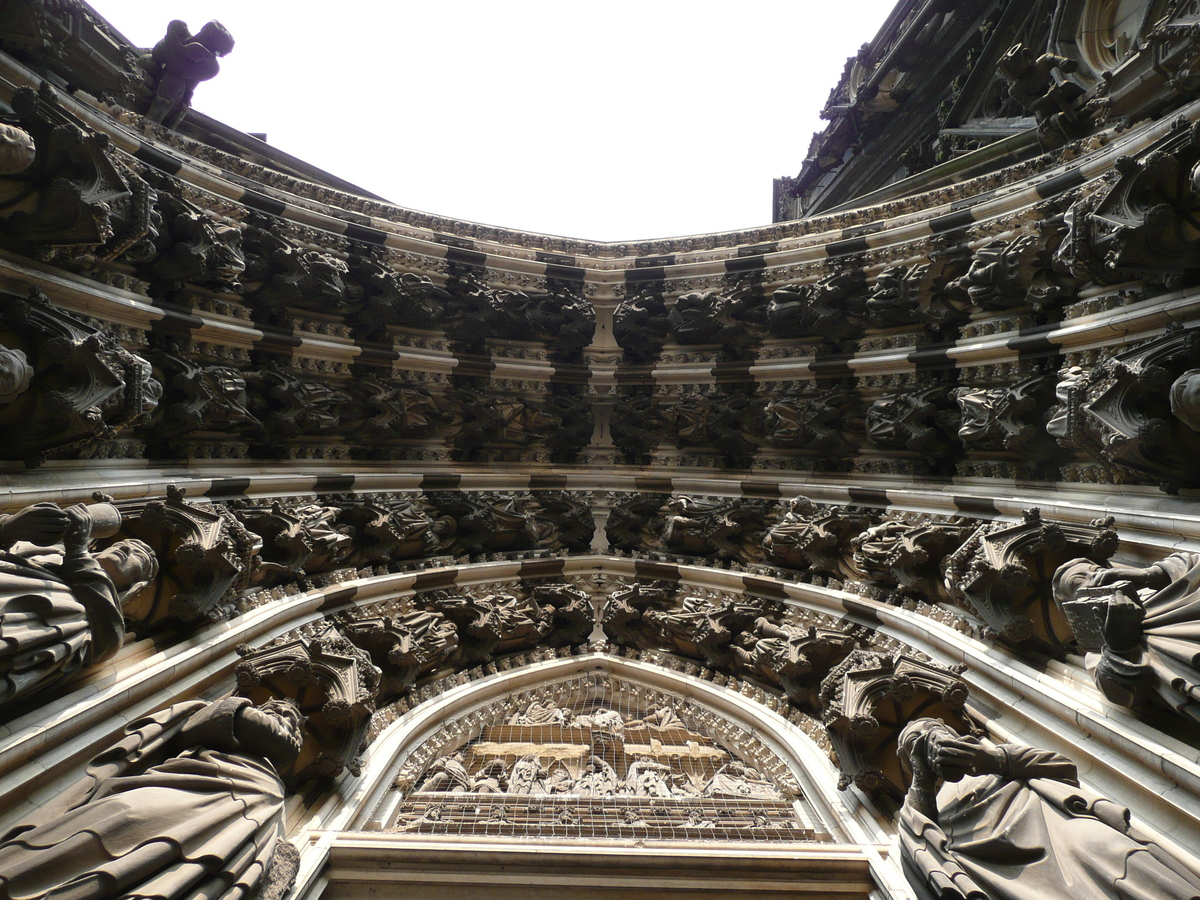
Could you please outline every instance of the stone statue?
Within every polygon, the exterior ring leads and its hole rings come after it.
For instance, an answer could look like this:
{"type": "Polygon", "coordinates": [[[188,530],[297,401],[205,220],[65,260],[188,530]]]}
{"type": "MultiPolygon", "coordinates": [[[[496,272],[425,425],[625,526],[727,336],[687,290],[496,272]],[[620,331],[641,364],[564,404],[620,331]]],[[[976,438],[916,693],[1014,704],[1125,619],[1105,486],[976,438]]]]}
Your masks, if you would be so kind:
{"type": "Polygon", "coordinates": [[[766,800],[780,800],[784,797],[774,786],[755,769],[737,760],[730,760],[719,769],[704,789],[704,795],[712,797],[745,797],[766,800]]]}
{"type": "Polygon", "coordinates": [[[508,775],[505,763],[499,759],[494,759],[489,762],[477,773],[472,782],[472,791],[479,793],[495,793],[500,794],[508,792],[508,775]]]}
{"type": "Polygon", "coordinates": [[[465,767],[462,753],[458,752],[451,755],[441,757],[433,762],[426,771],[424,779],[417,790],[427,792],[446,791],[469,791],[472,787],[472,780],[465,767]]]}
{"type": "Polygon", "coordinates": [[[47,547],[62,541],[62,562],[0,549],[0,707],[60,683],[76,673],[110,657],[119,650],[126,634],[121,604],[153,585],[159,566],[152,549],[140,540],[120,541],[94,557],[88,550],[94,520],[85,506],[62,508],[45,502],[0,519],[0,548],[19,542],[47,547]]]}
{"type": "Polygon", "coordinates": [[[292,703],[271,701],[258,708],[243,697],[212,702],[186,701],[131,723],[124,739],[93,759],[84,780],[5,835],[0,846],[1,896],[8,898],[68,896],[82,900],[104,900],[117,896],[172,900],[198,897],[225,900],[285,892],[294,876],[299,855],[283,840],[285,791],[281,773],[293,765],[302,742],[303,717],[292,703]]]}
{"type": "Polygon", "coordinates": [[[599,797],[615,795],[620,781],[617,774],[610,764],[600,757],[592,755],[587,765],[576,783],[576,792],[584,796],[594,796],[599,797]]]}
{"type": "Polygon", "coordinates": [[[671,781],[672,775],[670,766],[655,761],[647,757],[638,756],[630,766],[625,781],[626,791],[638,797],[672,797],[671,781]]]}
{"type": "Polygon", "coordinates": [[[231,52],[234,46],[234,40],[228,31],[217,21],[209,21],[195,36],[190,33],[186,24],[178,19],[169,23],[166,36],[156,44],[151,52],[138,62],[156,81],[155,95],[147,116],[150,121],[175,128],[183,118],[190,105],[195,87],[201,82],[214,78],[220,70],[219,58],[231,52]]]}
{"type": "Polygon", "coordinates": [[[1055,752],[964,737],[937,719],[919,719],[906,726],[899,738],[900,761],[912,770],[912,782],[899,815],[900,844],[907,877],[920,897],[942,900],[1050,900],[1054,898],[1189,900],[1200,896],[1200,872],[1169,856],[1153,842],[1139,837],[1129,826],[1129,811],[1079,786],[1076,766],[1055,752]]]}
{"type": "Polygon", "coordinates": [[[1098,686],[1112,702],[1133,709],[1147,704],[1156,697],[1185,716],[1200,720],[1200,577],[1200,554],[1181,550],[1148,567],[1103,566],[1081,557],[1059,566],[1054,577],[1054,598],[1072,623],[1082,649],[1099,649],[1099,659],[1089,656],[1089,665],[1098,686]],[[1142,600],[1137,591],[1149,588],[1154,592],[1142,600]]]}
{"type": "Polygon", "coordinates": [[[543,795],[548,793],[545,780],[548,773],[536,755],[530,754],[523,757],[514,762],[509,776],[509,794],[524,794],[543,795]]]}

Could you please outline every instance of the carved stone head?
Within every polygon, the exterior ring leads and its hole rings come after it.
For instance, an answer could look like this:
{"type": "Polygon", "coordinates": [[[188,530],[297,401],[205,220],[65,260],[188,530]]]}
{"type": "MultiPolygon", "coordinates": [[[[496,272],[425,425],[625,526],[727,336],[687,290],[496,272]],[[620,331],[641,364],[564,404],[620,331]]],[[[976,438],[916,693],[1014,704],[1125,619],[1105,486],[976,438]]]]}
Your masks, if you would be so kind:
{"type": "Polygon", "coordinates": [[[25,352],[0,345],[0,405],[5,405],[13,402],[29,388],[34,375],[34,369],[28,364],[25,352]]]}

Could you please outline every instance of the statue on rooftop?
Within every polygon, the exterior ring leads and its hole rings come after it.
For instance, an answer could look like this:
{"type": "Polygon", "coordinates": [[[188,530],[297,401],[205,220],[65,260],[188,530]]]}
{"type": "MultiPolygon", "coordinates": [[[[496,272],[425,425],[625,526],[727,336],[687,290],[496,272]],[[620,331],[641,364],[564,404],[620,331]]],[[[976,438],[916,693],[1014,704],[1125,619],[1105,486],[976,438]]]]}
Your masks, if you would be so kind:
{"type": "Polygon", "coordinates": [[[219,58],[229,54],[234,46],[234,39],[225,27],[215,20],[206,23],[195,36],[191,34],[186,23],[180,20],[173,20],[168,25],[166,34],[149,53],[139,60],[139,65],[148,72],[155,83],[155,95],[146,117],[151,121],[173,129],[179,124],[190,106],[195,87],[201,82],[214,78],[220,70],[219,58]]]}

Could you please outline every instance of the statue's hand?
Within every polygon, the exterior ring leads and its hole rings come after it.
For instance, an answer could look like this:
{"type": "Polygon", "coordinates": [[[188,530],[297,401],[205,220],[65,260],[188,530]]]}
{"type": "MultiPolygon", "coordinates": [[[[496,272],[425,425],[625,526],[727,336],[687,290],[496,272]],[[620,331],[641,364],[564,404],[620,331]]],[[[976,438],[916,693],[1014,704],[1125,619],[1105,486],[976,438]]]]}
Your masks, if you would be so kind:
{"type": "Polygon", "coordinates": [[[67,512],[54,503],[40,503],[28,507],[7,518],[0,526],[0,543],[7,545],[19,541],[25,541],[40,546],[50,546],[61,540],[70,522],[67,512]]]}
{"type": "Polygon", "coordinates": [[[1123,650],[1135,645],[1142,636],[1142,625],[1146,615],[1145,609],[1138,603],[1121,593],[1116,593],[1109,599],[1103,629],[1105,643],[1115,650],[1123,650]]]}
{"type": "Polygon", "coordinates": [[[1001,771],[1003,760],[1002,755],[999,751],[986,747],[979,738],[968,736],[960,736],[937,741],[936,746],[930,748],[931,763],[936,773],[946,781],[959,781],[966,775],[993,774],[1001,771]]]}
{"type": "Polygon", "coordinates": [[[79,557],[87,554],[92,531],[93,523],[91,515],[86,506],[78,504],[63,511],[69,521],[63,534],[64,547],[67,557],[79,557]]]}
{"type": "Polygon", "coordinates": [[[1097,570],[1088,580],[1088,585],[1094,587],[1104,586],[1123,581],[1129,582],[1134,588],[1139,589],[1151,586],[1151,582],[1157,570],[1153,567],[1145,568],[1122,566],[1116,566],[1097,570]]]}

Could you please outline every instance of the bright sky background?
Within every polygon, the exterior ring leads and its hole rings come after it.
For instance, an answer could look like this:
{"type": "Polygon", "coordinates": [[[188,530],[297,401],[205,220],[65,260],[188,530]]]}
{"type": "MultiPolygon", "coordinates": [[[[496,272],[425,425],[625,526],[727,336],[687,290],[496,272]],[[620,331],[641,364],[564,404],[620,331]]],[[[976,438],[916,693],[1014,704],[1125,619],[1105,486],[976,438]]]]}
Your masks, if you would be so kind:
{"type": "Polygon", "coordinates": [[[170,18],[181,18],[196,32],[210,18],[220,19],[237,41],[217,78],[196,88],[195,108],[244,132],[267,132],[269,143],[404,207],[506,227],[596,240],[630,240],[738,229],[771,222],[771,178],[798,172],[812,134],[823,126],[818,114],[849,56],[874,36],[896,0],[741,0],[737,4],[646,0],[606,0],[602,2],[507,0],[325,0],[89,0],[130,41],[149,47],[162,37],[170,18]]]}

